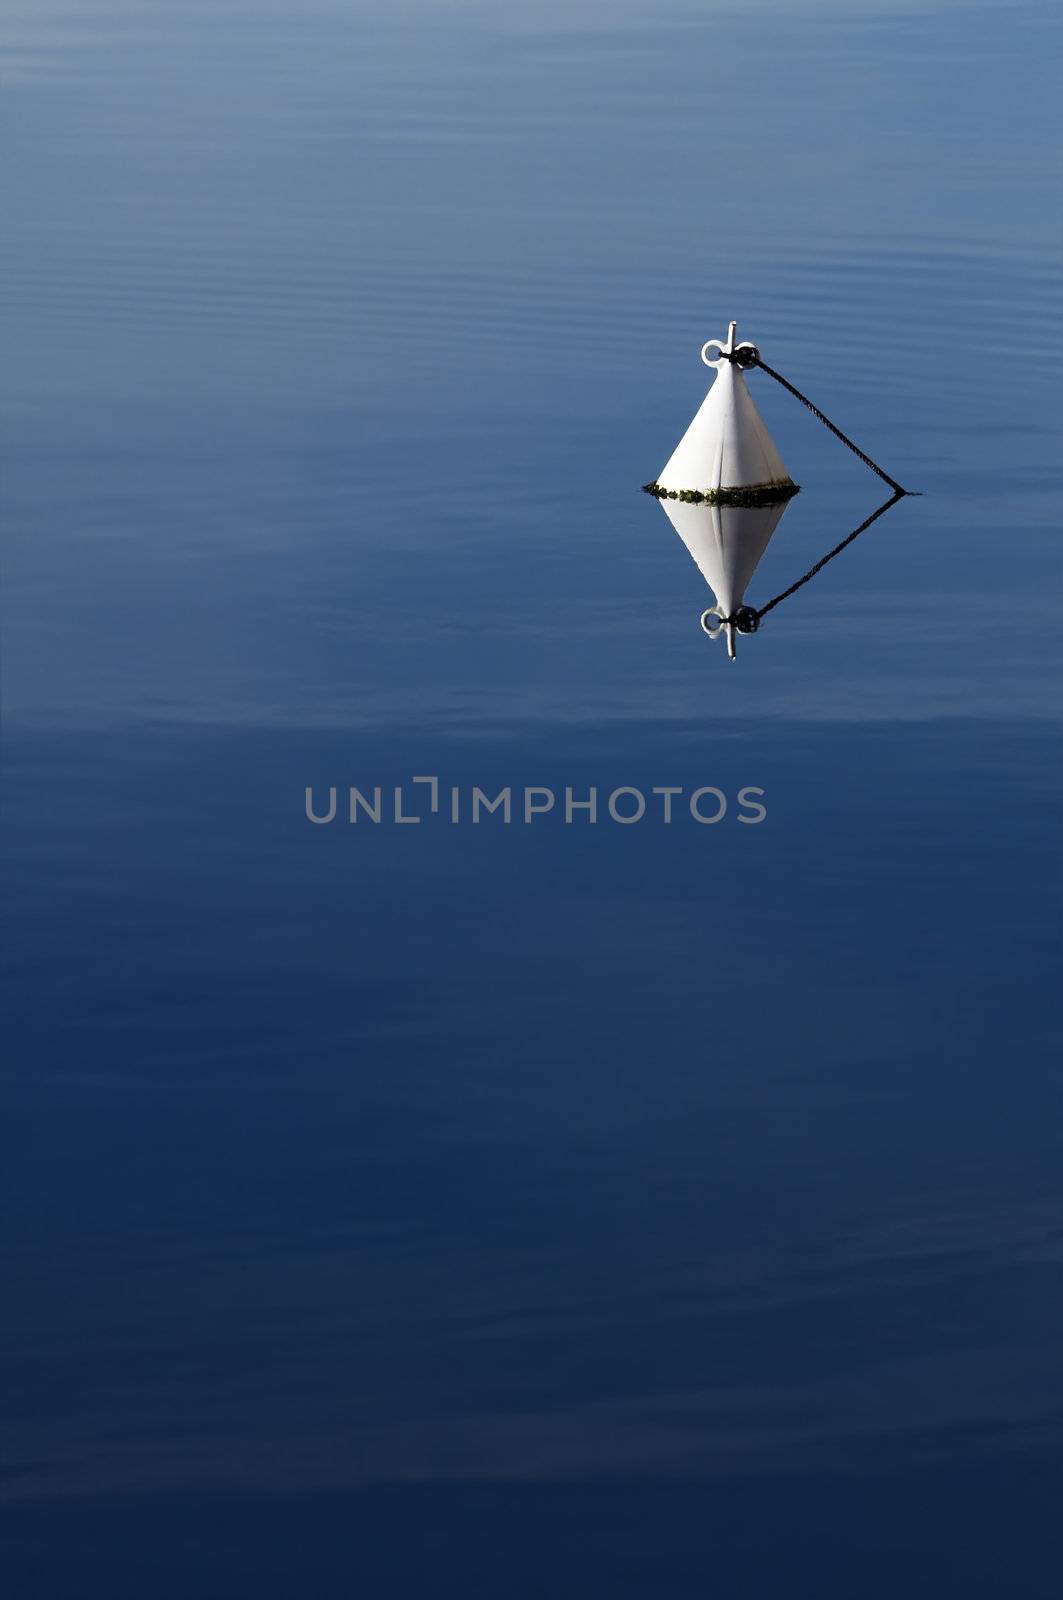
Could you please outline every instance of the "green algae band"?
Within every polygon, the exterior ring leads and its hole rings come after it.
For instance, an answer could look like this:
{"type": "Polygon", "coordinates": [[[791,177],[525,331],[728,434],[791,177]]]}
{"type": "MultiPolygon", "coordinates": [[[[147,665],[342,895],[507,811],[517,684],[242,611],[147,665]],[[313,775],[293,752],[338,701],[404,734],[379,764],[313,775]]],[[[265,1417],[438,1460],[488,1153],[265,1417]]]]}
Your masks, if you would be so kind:
{"type": "Polygon", "coordinates": [[[787,500],[797,493],[801,487],[789,479],[779,482],[739,488],[721,488],[704,491],[698,490],[666,488],[656,481],[643,485],[643,490],[659,499],[672,499],[695,504],[702,503],[741,506],[759,506],[787,500]]]}

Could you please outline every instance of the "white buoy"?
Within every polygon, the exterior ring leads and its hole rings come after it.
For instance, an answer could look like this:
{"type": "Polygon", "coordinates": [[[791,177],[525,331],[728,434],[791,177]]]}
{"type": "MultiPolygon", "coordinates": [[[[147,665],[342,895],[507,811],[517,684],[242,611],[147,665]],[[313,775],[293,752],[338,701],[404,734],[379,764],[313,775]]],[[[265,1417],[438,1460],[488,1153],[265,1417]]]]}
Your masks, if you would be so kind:
{"type": "Polygon", "coordinates": [[[729,658],[736,659],[736,619],[743,608],[746,589],[789,503],[784,499],[753,507],[662,498],[660,504],[714,594],[715,605],[703,615],[702,624],[711,639],[726,634],[729,658]]]}
{"type": "Polygon", "coordinates": [[[750,394],[740,367],[742,350],[756,351],[750,344],[735,345],[736,323],[731,321],[726,343],[711,339],[701,348],[702,361],[717,372],[708,394],[658,478],[653,491],[659,494],[695,493],[713,500],[745,495],[785,498],[797,490],[750,394]],[[715,349],[722,353],[714,360],[709,352],[715,349]]]}

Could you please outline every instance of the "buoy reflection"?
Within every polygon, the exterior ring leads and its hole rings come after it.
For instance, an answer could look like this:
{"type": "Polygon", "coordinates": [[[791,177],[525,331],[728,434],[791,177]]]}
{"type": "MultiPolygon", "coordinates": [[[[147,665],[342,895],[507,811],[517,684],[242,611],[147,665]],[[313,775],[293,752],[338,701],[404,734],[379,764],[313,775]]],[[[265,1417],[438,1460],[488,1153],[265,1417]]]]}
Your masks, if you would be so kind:
{"type": "Polygon", "coordinates": [[[729,659],[736,660],[738,636],[755,634],[765,616],[809,582],[901,499],[905,491],[894,493],[795,582],[761,606],[746,604],[746,590],[789,505],[789,500],[761,506],[736,506],[663,499],[658,501],[714,594],[715,604],[701,613],[701,626],[710,639],[725,637],[729,659]]]}

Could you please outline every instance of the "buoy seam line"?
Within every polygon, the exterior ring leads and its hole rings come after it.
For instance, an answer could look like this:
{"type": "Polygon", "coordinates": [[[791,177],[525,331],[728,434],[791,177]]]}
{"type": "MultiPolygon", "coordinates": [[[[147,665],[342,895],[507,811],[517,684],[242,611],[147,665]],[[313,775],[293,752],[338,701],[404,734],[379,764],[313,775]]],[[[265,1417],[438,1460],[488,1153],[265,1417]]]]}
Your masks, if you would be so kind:
{"type": "Polygon", "coordinates": [[[879,466],[846,435],[807,397],[778,372],[763,361],[758,349],[747,345],[732,353],[721,351],[722,358],[742,368],[758,367],[780,384],[807,407],[829,430],[894,490],[896,494],[905,495],[910,493],[879,466]]]}
{"type": "MultiPolygon", "coordinates": [[[[825,566],[891,508],[902,498],[907,497],[907,491],[900,489],[894,493],[842,541],[820,559],[807,573],[785,590],[761,607],[754,609],[758,624],[768,612],[813,579],[825,566]]],[[[729,622],[734,619],[722,619],[729,622]]]]}

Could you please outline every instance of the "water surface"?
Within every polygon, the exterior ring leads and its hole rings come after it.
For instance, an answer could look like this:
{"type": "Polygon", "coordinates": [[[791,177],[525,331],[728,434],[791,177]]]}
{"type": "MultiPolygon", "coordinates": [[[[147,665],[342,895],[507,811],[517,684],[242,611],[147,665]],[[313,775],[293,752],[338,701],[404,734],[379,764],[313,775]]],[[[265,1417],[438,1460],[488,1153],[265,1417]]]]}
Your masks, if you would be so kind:
{"type": "MultiPolygon", "coordinates": [[[[57,1597],[380,1595],[1056,1595],[1063,1267],[1058,1005],[1060,331],[1055,12],[1047,6],[555,6],[38,2],[9,8],[0,67],[6,110],[3,639],[10,1000],[5,1038],[4,1518],[13,1593],[57,1597]],[[637,490],[661,468],[706,389],[698,350],[729,321],[919,497],[895,506],[741,642],[736,666],[698,627],[710,591],[658,505],[637,490]],[[722,821],[501,821],[309,825],[304,788],[406,786],[417,773],[461,789],[719,787],[733,802],[722,821]],[[745,785],[765,790],[766,822],[741,826],[732,797],[745,785]]],[[[755,372],[749,386],[801,487],[748,587],[753,606],[779,595],[881,504],[883,486],[787,396],[755,372]]]]}

